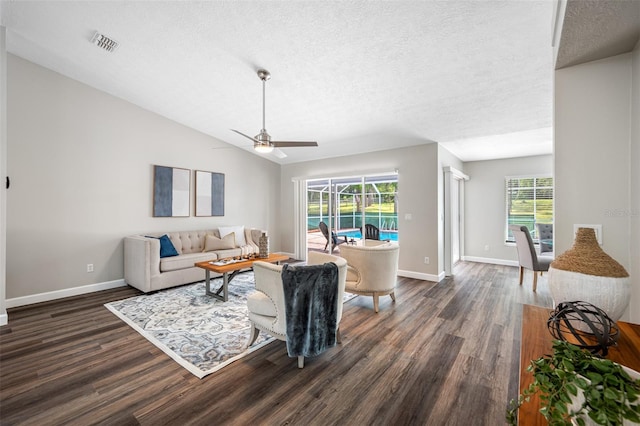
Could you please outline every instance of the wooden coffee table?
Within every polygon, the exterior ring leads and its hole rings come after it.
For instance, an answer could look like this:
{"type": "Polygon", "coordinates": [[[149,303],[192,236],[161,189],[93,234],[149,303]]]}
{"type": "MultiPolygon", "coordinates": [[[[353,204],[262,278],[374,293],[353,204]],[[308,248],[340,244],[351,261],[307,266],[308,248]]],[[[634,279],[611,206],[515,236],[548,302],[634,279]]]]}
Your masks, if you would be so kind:
{"type": "Polygon", "coordinates": [[[255,258],[237,261],[221,264],[223,260],[206,261],[195,263],[194,266],[205,269],[206,294],[226,302],[228,299],[228,283],[242,270],[252,268],[254,261],[261,261],[279,264],[279,262],[290,258],[286,255],[272,253],[266,258],[255,258]],[[223,278],[223,284],[214,293],[210,286],[211,282],[210,275],[211,272],[222,274],[223,278]]]}

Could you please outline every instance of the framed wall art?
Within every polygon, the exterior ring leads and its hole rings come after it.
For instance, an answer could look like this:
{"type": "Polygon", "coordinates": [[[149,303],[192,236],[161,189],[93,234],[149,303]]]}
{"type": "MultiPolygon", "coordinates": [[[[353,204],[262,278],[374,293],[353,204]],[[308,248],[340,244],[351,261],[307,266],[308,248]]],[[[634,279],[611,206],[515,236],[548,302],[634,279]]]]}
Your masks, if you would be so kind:
{"type": "Polygon", "coordinates": [[[219,173],[195,170],[195,216],[224,216],[225,174],[219,173]]]}
{"type": "Polygon", "coordinates": [[[190,169],[177,168],[154,165],[153,214],[154,217],[188,217],[190,214],[190,169]]]}

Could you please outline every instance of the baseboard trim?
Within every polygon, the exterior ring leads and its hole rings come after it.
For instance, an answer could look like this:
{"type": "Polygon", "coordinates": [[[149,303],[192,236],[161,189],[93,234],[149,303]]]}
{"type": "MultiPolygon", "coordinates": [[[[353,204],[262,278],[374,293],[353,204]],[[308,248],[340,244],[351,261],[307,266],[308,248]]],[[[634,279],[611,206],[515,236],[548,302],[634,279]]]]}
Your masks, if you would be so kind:
{"type": "Polygon", "coordinates": [[[482,263],[501,265],[508,266],[513,266],[518,267],[520,262],[509,260],[489,258],[470,256],[463,256],[462,259],[464,261],[468,261],[482,263]]]}
{"type": "MultiPolygon", "coordinates": [[[[122,287],[127,285],[124,279],[120,279],[112,281],[53,291],[9,299],[6,300],[6,308],[11,308],[49,301],[99,291],[122,287]]],[[[445,278],[444,270],[437,275],[404,270],[398,270],[398,276],[433,282],[438,282],[445,278]]],[[[470,256],[466,256],[461,260],[511,266],[519,266],[518,262],[499,259],[483,258],[470,256]]],[[[6,313],[0,314],[0,325],[6,325],[8,322],[8,317],[6,313]]],[[[293,258],[293,254],[283,253],[289,255],[293,258]]]]}
{"type": "Polygon", "coordinates": [[[0,313],[0,326],[7,325],[8,323],[8,316],[5,310],[1,315],[0,313]]]}
{"type": "Polygon", "coordinates": [[[428,274],[411,271],[402,270],[398,270],[397,276],[399,276],[416,279],[434,282],[438,282],[444,279],[445,275],[444,271],[439,273],[438,275],[428,274]]]}
{"type": "MultiPolygon", "coordinates": [[[[121,287],[126,286],[127,285],[124,279],[117,280],[93,284],[48,292],[8,299],[6,301],[6,307],[11,308],[49,301],[58,299],[68,297],[121,287]]],[[[2,317],[0,315],[0,321],[2,321],[2,317]]]]}

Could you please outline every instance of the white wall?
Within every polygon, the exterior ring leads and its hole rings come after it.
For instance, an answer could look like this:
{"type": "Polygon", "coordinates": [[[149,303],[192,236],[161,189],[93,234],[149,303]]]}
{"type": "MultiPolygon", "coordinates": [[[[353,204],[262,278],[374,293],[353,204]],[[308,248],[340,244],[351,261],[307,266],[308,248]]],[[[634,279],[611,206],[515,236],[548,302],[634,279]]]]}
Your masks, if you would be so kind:
{"type": "Polygon", "coordinates": [[[8,321],[6,309],[5,295],[6,291],[6,196],[7,192],[4,180],[7,175],[7,125],[6,117],[7,93],[6,89],[7,77],[7,68],[6,64],[7,60],[6,43],[6,27],[0,25],[0,174],[2,189],[0,195],[0,325],[5,325],[8,321]]]}
{"type": "MultiPolygon", "coordinates": [[[[629,53],[563,69],[555,71],[555,223],[554,234],[557,254],[571,247],[573,240],[573,224],[602,224],[603,238],[603,250],[619,262],[629,271],[631,267],[631,220],[637,224],[638,217],[632,213],[631,199],[637,200],[639,186],[631,185],[632,167],[637,177],[638,160],[633,161],[631,154],[633,145],[637,151],[637,136],[632,146],[632,128],[637,132],[638,110],[632,111],[632,105],[638,105],[637,98],[632,104],[632,74],[637,77],[638,71],[633,69],[633,54],[629,53]]],[[[636,303],[623,318],[639,320],[640,306],[636,303]]],[[[632,300],[638,300],[640,285],[637,273],[632,279],[633,295],[632,300]]],[[[633,245],[637,255],[637,240],[633,245]]],[[[637,87],[633,92],[637,96],[637,87]]]]}
{"type": "Polygon", "coordinates": [[[634,288],[630,304],[633,308],[629,312],[631,321],[640,325],[640,117],[640,42],[638,42],[633,53],[632,76],[632,99],[631,114],[632,120],[631,127],[630,174],[631,172],[630,182],[631,204],[630,215],[630,266],[629,271],[634,288]]]}
{"type": "MultiPolygon", "coordinates": [[[[280,166],[255,155],[228,145],[228,149],[211,149],[227,144],[15,56],[8,55],[8,171],[13,182],[7,198],[7,270],[6,295],[8,299],[123,279],[123,236],[158,231],[194,230],[238,224],[275,231],[278,223],[280,166]],[[225,217],[152,218],[152,181],[154,164],[225,173],[225,217]],[[86,273],[87,263],[94,263],[95,273],[86,273]]],[[[280,249],[278,236],[274,232],[270,242],[273,251],[280,249]]]]}
{"type": "Polygon", "coordinates": [[[551,175],[553,167],[553,157],[550,155],[470,162],[465,163],[465,173],[471,177],[465,184],[465,259],[492,263],[517,265],[517,252],[514,244],[505,244],[506,211],[505,202],[505,177],[510,176],[533,175],[551,175]]]}
{"type": "Polygon", "coordinates": [[[290,224],[294,223],[293,190],[292,178],[307,178],[355,176],[377,172],[391,172],[398,168],[398,223],[400,250],[399,269],[411,277],[435,279],[443,272],[438,259],[439,255],[438,239],[439,205],[438,175],[442,173],[438,168],[438,144],[429,144],[378,152],[286,165],[282,166],[281,195],[282,199],[281,236],[283,252],[294,251],[294,230],[290,224]],[[431,261],[429,265],[424,264],[424,256],[430,257],[431,261]],[[407,213],[411,214],[412,220],[404,219],[407,213]]]}

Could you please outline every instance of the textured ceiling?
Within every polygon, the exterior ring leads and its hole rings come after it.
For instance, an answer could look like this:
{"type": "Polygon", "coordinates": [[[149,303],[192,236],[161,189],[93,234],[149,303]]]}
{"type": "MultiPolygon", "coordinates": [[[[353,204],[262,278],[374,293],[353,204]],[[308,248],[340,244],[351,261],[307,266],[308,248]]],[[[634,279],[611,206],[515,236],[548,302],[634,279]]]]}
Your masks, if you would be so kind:
{"type": "Polygon", "coordinates": [[[556,65],[557,69],[604,58],[628,52],[634,48],[640,37],[640,0],[567,0],[561,38],[556,65]]]}
{"type": "Polygon", "coordinates": [[[2,1],[2,22],[7,28],[7,51],[243,149],[251,150],[251,142],[229,130],[234,129],[254,136],[261,129],[261,83],[254,71],[264,67],[273,74],[266,88],[266,128],[275,140],[317,140],[319,148],[286,148],[286,158],[267,157],[282,164],[434,142],[440,142],[464,161],[552,153],[552,1],[182,1],[2,1]],[[121,43],[114,53],[103,52],[89,41],[96,30],[121,43]]]}

